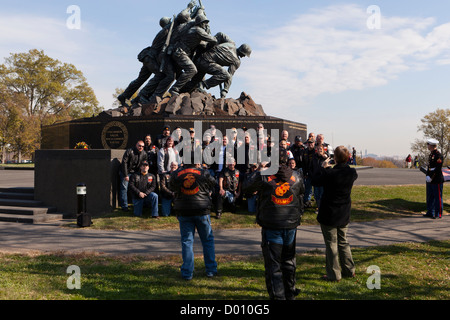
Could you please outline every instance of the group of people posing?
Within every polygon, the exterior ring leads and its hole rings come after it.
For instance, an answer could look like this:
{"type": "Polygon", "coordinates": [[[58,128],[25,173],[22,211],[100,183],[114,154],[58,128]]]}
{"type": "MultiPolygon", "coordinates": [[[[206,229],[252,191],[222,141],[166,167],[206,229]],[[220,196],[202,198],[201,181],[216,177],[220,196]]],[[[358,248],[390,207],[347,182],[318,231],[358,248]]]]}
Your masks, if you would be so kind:
{"type": "Polygon", "coordinates": [[[287,131],[283,131],[277,148],[264,134],[263,125],[259,123],[257,139],[260,143],[250,143],[251,135],[245,133],[243,141],[225,136],[221,140],[221,148],[214,148],[220,155],[217,162],[210,165],[196,159],[195,150],[204,150],[218,139],[214,137],[215,127],[211,126],[202,142],[196,140],[194,128],[190,129],[191,139],[187,144],[191,148],[182,148],[183,156],[174,145],[181,142],[177,137],[177,127],[172,134],[167,126],[153,144],[150,134],[137,142],[136,146],[125,151],[119,173],[121,179],[120,204],[125,211],[128,206],[127,192],[131,193],[135,216],[141,216],[144,204],[150,205],[152,217],[159,217],[159,198],[163,215],[176,214],[180,227],[183,263],[181,267],[181,276],[188,281],[193,278],[194,262],[193,244],[196,229],[202,242],[206,276],[213,277],[217,274],[214,239],[210,220],[212,208],[215,207],[216,215],[220,219],[226,204],[234,211],[238,203],[245,204],[246,199],[249,211],[255,212],[257,222],[262,228],[262,250],[265,262],[267,290],[271,299],[293,299],[299,292],[295,287],[296,258],[295,253],[297,228],[300,224],[305,206],[311,205],[311,187],[317,188],[317,218],[321,225],[326,247],[326,274],[323,279],[329,281],[338,281],[343,277],[354,277],[355,268],[346,235],[351,203],[350,196],[353,183],[357,177],[356,170],[348,166],[349,152],[343,145],[331,151],[323,140],[323,135],[310,134],[305,147],[298,135],[291,144],[287,131]],[[249,151],[255,144],[257,149],[271,148],[271,157],[277,150],[278,164],[261,160],[258,152],[254,163],[249,151]],[[240,147],[245,151],[245,161],[236,163],[240,147]],[[229,149],[236,150],[235,154],[228,153],[229,149]],[[181,161],[188,158],[192,161],[181,161]]]}
{"type": "MultiPolygon", "coordinates": [[[[247,132],[247,128],[242,128],[245,133],[242,140],[237,139],[237,128],[231,128],[232,136],[222,136],[220,132],[216,136],[216,129],[213,124],[204,135],[203,142],[196,138],[194,128],[189,129],[190,138],[188,152],[192,155],[198,150],[204,157],[196,164],[209,171],[210,175],[216,179],[216,186],[212,196],[216,217],[220,219],[224,209],[233,213],[239,207],[252,213],[256,212],[257,193],[242,192],[242,185],[251,173],[270,167],[270,161],[263,161],[262,152],[270,156],[274,145],[263,124],[259,123],[256,129],[256,140],[247,132]],[[219,149],[211,149],[213,158],[219,153],[212,164],[206,164],[203,151],[214,142],[221,144],[219,149]],[[242,152],[244,157],[238,155],[242,152]]],[[[172,133],[170,127],[166,126],[154,142],[150,134],[146,135],[143,140],[137,142],[136,146],[127,150],[123,157],[120,172],[121,187],[120,191],[119,204],[124,211],[128,211],[128,193],[138,195],[135,185],[137,181],[132,178],[132,174],[141,172],[140,164],[144,161],[148,164],[148,172],[151,176],[152,185],[147,200],[133,197],[134,212],[137,217],[142,215],[141,205],[144,201],[152,207],[152,216],[156,218],[160,216],[157,204],[161,204],[161,216],[169,216],[172,211],[172,204],[175,194],[168,189],[171,173],[184,166],[183,155],[184,148],[179,152],[175,146],[183,141],[180,127],[176,127],[172,133]]],[[[323,134],[310,133],[304,145],[301,137],[297,135],[291,143],[288,131],[282,130],[278,147],[286,150],[288,157],[288,165],[291,169],[301,172],[305,187],[303,202],[304,209],[313,206],[313,195],[316,205],[316,214],[319,207],[323,192],[323,188],[312,183],[313,171],[322,165],[326,159],[333,161],[333,152],[325,142],[323,134]]],[[[191,163],[197,159],[189,157],[191,163]]]]}

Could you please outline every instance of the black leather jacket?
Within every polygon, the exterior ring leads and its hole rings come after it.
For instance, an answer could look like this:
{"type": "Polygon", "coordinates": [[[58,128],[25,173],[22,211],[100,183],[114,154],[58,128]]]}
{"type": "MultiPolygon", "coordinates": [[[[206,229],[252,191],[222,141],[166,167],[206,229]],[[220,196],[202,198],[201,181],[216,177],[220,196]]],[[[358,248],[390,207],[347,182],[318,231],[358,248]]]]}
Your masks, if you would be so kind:
{"type": "Polygon", "coordinates": [[[212,204],[211,194],[215,187],[215,179],[210,175],[209,171],[192,167],[193,168],[185,168],[183,167],[172,173],[170,178],[169,187],[175,193],[174,206],[174,212],[179,216],[197,216],[210,214],[210,211],[212,204]]]}
{"type": "Polygon", "coordinates": [[[123,157],[122,162],[120,166],[120,169],[124,175],[125,176],[129,174],[135,173],[139,173],[140,171],[140,164],[144,161],[148,161],[147,152],[143,151],[139,152],[136,148],[137,147],[132,147],[134,148],[127,149],[124,154],[123,157]]]}
{"type": "Polygon", "coordinates": [[[303,178],[300,173],[282,165],[276,175],[268,176],[261,175],[260,171],[253,172],[243,184],[243,192],[250,193],[257,191],[259,192],[259,197],[257,213],[257,223],[264,228],[273,229],[291,229],[295,228],[300,224],[303,211],[303,205],[304,183],[303,178]]]}
{"type": "Polygon", "coordinates": [[[160,185],[160,195],[165,198],[168,199],[173,199],[175,195],[175,193],[171,190],[169,188],[169,182],[171,177],[170,172],[168,173],[161,174],[159,175],[160,185]]]}
{"type": "Polygon", "coordinates": [[[334,227],[345,226],[350,222],[351,210],[351,193],[354,182],[357,179],[358,175],[355,169],[350,167],[348,164],[341,164],[337,163],[333,168],[317,168],[317,171],[313,173],[312,184],[316,186],[322,186],[324,190],[321,200],[317,219],[319,223],[327,226],[334,227]]]}
{"type": "Polygon", "coordinates": [[[430,177],[432,179],[431,182],[433,184],[437,184],[444,183],[444,179],[442,171],[443,161],[443,157],[441,153],[437,150],[434,150],[430,153],[429,158],[429,162],[428,169],[426,173],[426,175],[430,177]]]}
{"type": "Polygon", "coordinates": [[[139,193],[142,192],[148,195],[155,190],[156,186],[156,178],[153,174],[149,173],[148,173],[144,175],[141,173],[136,173],[132,175],[130,179],[129,188],[132,194],[135,198],[139,198],[139,193]]]}

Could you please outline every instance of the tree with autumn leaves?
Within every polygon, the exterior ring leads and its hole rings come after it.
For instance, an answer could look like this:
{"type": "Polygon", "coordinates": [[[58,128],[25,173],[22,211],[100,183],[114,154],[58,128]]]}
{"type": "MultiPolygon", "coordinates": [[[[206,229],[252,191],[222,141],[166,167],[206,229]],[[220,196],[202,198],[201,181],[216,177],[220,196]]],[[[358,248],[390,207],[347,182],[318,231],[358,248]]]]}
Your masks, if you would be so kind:
{"type": "Polygon", "coordinates": [[[61,62],[45,55],[42,50],[33,49],[25,53],[15,53],[6,58],[4,64],[0,64],[0,146],[4,155],[7,145],[20,159],[21,155],[30,155],[40,147],[41,137],[40,129],[42,125],[49,125],[57,122],[93,116],[101,112],[102,108],[100,107],[93,90],[88,84],[81,71],[77,70],[74,65],[61,62]]]}
{"type": "Polygon", "coordinates": [[[414,154],[418,155],[421,164],[424,165],[427,163],[428,159],[427,139],[433,138],[439,142],[438,148],[442,154],[444,159],[444,163],[450,152],[450,109],[444,109],[438,108],[437,110],[426,115],[421,120],[421,125],[418,126],[418,131],[423,133],[423,139],[416,139],[411,145],[411,149],[414,154]]]}

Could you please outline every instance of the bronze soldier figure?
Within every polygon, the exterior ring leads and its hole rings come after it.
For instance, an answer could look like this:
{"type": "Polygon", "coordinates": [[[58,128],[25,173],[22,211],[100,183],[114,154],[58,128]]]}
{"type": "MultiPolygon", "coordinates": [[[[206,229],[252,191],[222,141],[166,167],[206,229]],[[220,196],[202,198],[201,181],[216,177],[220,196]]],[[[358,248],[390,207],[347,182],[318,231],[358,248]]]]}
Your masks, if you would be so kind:
{"type": "Polygon", "coordinates": [[[250,57],[251,53],[250,45],[244,44],[237,48],[235,44],[228,36],[220,32],[214,36],[218,39],[218,44],[207,51],[201,54],[195,62],[198,72],[188,84],[183,88],[182,92],[189,92],[198,87],[202,91],[221,85],[221,98],[225,98],[231,85],[233,75],[240,66],[242,57],[250,57]],[[202,81],[206,74],[213,75],[209,79],[202,81]],[[223,68],[228,66],[228,71],[223,68]]]}

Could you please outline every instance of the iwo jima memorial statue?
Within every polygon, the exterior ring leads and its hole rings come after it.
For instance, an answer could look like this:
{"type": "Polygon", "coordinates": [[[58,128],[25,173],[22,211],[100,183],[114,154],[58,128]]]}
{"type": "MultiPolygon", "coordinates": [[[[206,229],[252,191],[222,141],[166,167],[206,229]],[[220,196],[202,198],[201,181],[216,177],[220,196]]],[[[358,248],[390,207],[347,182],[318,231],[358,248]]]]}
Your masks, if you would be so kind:
{"type": "Polygon", "coordinates": [[[72,149],[80,141],[86,142],[91,149],[126,149],[132,147],[147,134],[151,134],[154,143],[165,127],[169,127],[172,131],[178,127],[188,130],[201,120],[202,129],[195,136],[203,139],[203,133],[213,125],[224,135],[232,128],[241,129],[257,129],[258,124],[262,122],[270,137],[270,129],[287,130],[291,141],[296,135],[306,139],[306,125],[265,115],[261,105],[254,102],[250,95],[244,92],[237,99],[227,98],[228,91],[231,85],[233,76],[240,66],[242,57],[251,57],[251,47],[246,44],[237,46],[229,36],[221,31],[212,36],[210,24],[201,1],[197,4],[195,0],[190,2],[186,8],[172,18],[164,17],[160,19],[161,30],[156,35],[151,45],[140,52],[137,58],[143,64],[138,76],[118,97],[120,107],[102,112],[98,116],[59,123],[42,128],[42,149],[72,149]],[[220,92],[220,99],[209,93],[213,89],[220,92]],[[129,99],[138,92],[133,100],[129,99]]]}
{"type": "MultiPolygon", "coordinates": [[[[126,148],[133,147],[149,133],[156,145],[162,132],[182,132],[182,137],[190,137],[189,128],[195,128],[195,142],[202,143],[203,138],[212,133],[210,129],[214,124],[218,136],[223,135],[232,136],[232,128],[236,128],[238,143],[244,143],[244,134],[249,133],[251,138],[249,153],[254,154],[257,143],[263,135],[268,143],[277,144],[283,130],[288,131],[291,142],[296,135],[306,139],[306,125],[265,115],[261,105],[255,103],[250,96],[243,91],[238,99],[227,98],[228,89],[243,57],[251,57],[251,48],[245,44],[238,47],[225,33],[220,32],[212,36],[209,23],[201,2],[191,1],[185,10],[172,18],[164,18],[160,20],[161,29],[150,46],[139,53],[138,59],[143,63],[138,78],[130,83],[124,92],[118,96],[121,107],[105,111],[96,116],[46,126],[42,128],[42,148],[35,151],[35,177],[34,198],[68,218],[82,216],[83,211],[96,216],[109,213],[118,205],[118,169],[126,148]],[[78,150],[74,147],[82,141],[89,145],[89,150],[78,150]],[[264,125],[264,134],[256,138],[256,130],[259,124],[264,125]],[[220,92],[219,99],[207,91],[213,89],[220,92]]],[[[187,138],[181,145],[185,145],[191,139],[187,138]]],[[[243,156],[238,153],[237,162],[243,156]]]]}

